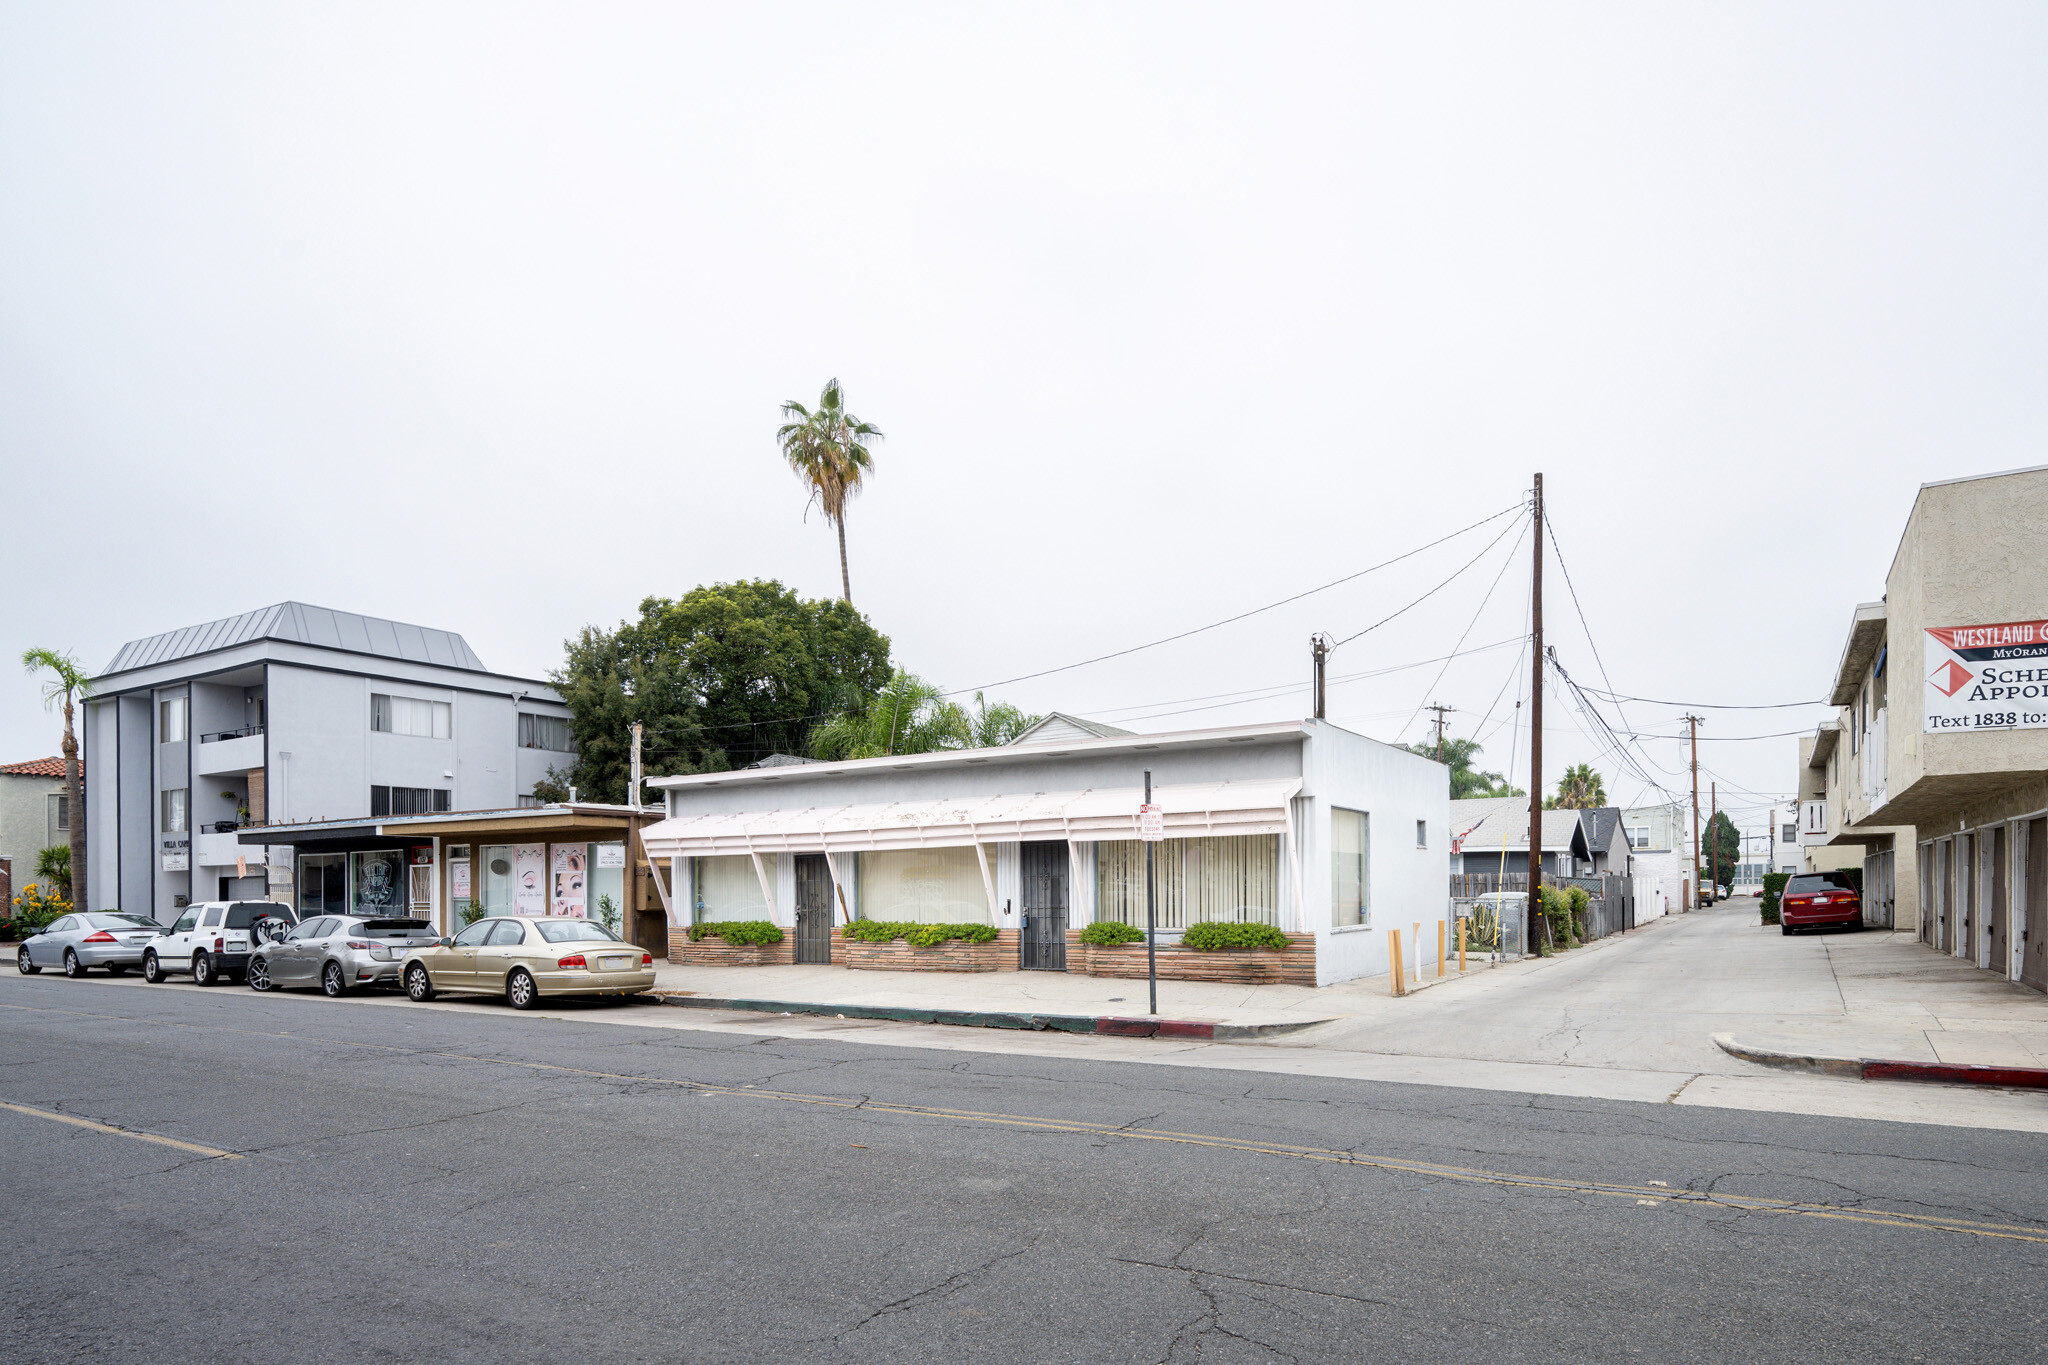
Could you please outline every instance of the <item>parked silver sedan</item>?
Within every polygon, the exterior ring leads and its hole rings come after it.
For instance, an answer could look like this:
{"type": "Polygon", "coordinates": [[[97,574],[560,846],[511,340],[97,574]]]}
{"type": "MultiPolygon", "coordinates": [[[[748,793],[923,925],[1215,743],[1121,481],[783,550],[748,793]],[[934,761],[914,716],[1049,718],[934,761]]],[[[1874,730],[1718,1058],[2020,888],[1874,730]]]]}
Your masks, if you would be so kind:
{"type": "Polygon", "coordinates": [[[88,968],[103,967],[116,976],[141,963],[146,946],[159,938],[163,927],[151,918],[108,912],[78,912],[61,917],[22,943],[17,954],[17,969],[23,974],[35,974],[46,968],[61,968],[67,977],[80,977],[88,968]]]}
{"type": "Polygon", "coordinates": [[[381,984],[398,985],[403,963],[411,950],[440,942],[427,920],[326,916],[305,920],[278,941],[262,945],[251,956],[247,971],[248,985],[259,991],[291,987],[319,986],[328,996],[339,996],[354,988],[381,984]]]}

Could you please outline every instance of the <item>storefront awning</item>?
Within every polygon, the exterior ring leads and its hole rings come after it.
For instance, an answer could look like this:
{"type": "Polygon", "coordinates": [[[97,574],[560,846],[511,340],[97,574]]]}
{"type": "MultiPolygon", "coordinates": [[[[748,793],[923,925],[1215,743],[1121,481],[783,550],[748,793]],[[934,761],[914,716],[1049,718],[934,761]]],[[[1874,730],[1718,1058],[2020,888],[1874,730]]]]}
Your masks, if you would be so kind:
{"type": "MultiPolygon", "coordinates": [[[[746,853],[872,851],[1026,840],[1126,840],[1136,838],[1140,787],[1015,794],[679,816],[648,826],[641,835],[648,854],[656,858],[746,853]]],[[[1302,787],[1301,778],[1194,784],[1155,787],[1154,801],[1164,809],[1165,832],[1169,838],[1287,833],[1289,803],[1302,787]]]]}

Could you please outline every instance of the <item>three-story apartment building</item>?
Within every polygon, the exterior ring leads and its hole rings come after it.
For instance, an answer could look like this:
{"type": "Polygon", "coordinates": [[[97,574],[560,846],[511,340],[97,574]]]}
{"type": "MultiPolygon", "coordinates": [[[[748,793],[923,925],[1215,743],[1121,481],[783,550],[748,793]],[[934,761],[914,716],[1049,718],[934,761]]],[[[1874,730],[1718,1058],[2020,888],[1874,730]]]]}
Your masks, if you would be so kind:
{"type": "MultiPolygon", "coordinates": [[[[82,721],[93,907],[166,918],[186,902],[233,897],[293,898],[298,871],[290,845],[243,845],[239,831],[256,825],[509,807],[533,800],[535,784],[572,763],[568,709],[548,683],[490,672],[457,633],[288,602],[125,644],[96,680],[82,721]]],[[[346,865],[322,872],[349,876],[346,865]]]]}

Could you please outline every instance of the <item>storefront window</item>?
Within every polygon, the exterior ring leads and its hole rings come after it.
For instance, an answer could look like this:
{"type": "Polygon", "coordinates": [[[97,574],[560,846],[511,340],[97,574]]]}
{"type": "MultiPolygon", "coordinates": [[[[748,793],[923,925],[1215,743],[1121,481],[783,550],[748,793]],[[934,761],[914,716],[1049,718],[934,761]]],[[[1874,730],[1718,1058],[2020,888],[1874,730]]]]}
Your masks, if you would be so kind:
{"type": "Polygon", "coordinates": [[[343,854],[303,855],[299,860],[298,909],[301,920],[319,914],[344,914],[347,910],[347,855],[343,854]]]}
{"type": "Polygon", "coordinates": [[[356,914],[381,917],[405,917],[408,912],[406,854],[401,850],[371,850],[352,854],[354,878],[352,910],[356,914]]]}
{"type": "Polygon", "coordinates": [[[928,923],[991,923],[991,915],[979,860],[972,846],[859,853],[858,876],[861,915],[868,920],[928,923]]]}
{"type": "MultiPolygon", "coordinates": [[[[751,857],[746,855],[691,858],[694,923],[769,919],[768,907],[751,857]]],[[[765,855],[761,860],[770,880],[776,875],[775,858],[765,855]]]]}
{"type": "MultiPolygon", "coordinates": [[[[1166,840],[1155,845],[1154,876],[1157,924],[1161,930],[1180,930],[1191,924],[1209,921],[1279,923],[1278,835],[1251,835],[1166,840]]],[[[1144,845],[1137,841],[1107,841],[1097,844],[1097,917],[1143,927],[1147,916],[1144,845]]]]}
{"type": "Polygon", "coordinates": [[[623,842],[590,845],[588,917],[623,935],[626,931],[625,864],[625,846],[623,842]]]}
{"type": "Polygon", "coordinates": [[[513,910],[513,850],[510,845],[483,846],[480,866],[472,867],[472,895],[480,896],[483,916],[509,915],[513,910]]]}

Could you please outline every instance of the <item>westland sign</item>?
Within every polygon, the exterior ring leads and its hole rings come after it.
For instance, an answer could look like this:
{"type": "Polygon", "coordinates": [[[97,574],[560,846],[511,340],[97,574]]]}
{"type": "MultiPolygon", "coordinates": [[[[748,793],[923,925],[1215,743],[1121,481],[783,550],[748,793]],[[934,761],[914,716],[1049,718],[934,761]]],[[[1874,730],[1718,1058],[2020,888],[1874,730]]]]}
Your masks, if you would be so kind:
{"type": "Polygon", "coordinates": [[[2048,727],[2048,620],[1927,629],[1924,732],[2048,727]]]}

